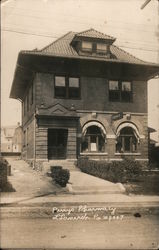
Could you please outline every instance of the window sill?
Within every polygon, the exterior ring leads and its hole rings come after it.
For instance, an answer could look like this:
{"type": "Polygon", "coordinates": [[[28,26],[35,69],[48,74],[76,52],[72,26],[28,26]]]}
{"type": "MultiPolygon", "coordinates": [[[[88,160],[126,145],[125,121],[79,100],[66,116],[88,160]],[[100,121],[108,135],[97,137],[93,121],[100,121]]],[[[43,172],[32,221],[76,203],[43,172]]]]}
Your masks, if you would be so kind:
{"type": "Polygon", "coordinates": [[[102,152],[104,153],[96,152],[88,152],[86,153],[80,153],[80,155],[100,155],[105,156],[103,155],[108,155],[108,153],[102,152]]]}
{"type": "Polygon", "coordinates": [[[54,99],[59,99],[72,100],[81,100],[81,97],[75,97],[77,98],[73,97],[75,98],[71,97],[73,98],[69,97],[62,97],[54,96],[54,99]]]}
{"type": "Polygon", "coordinates": [[[125,155],[130,156],[137,156],[142,154],[140,153],[136,153],[138,152],[134,153],[115,153],[115,155],[124,155],[127,156],[125,155]]]}

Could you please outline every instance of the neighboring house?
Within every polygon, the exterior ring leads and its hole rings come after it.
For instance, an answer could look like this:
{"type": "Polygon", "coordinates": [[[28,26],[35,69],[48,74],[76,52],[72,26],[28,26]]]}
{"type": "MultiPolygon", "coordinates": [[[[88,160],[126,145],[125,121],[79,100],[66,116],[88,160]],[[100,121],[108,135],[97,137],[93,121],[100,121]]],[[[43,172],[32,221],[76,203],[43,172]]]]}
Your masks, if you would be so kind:
{"type": "Polygon", "coordinates": [[[22,144],[22,128],[18,122],[18,125],[16,126],[6,126],[1,128],[1,152],[4,153],[16,152],[20,153],[21,152],[22,144]]]}
{"type": "Polygon", "coordinates": [[[4,126],[6,127],[2,127],[1,130],[1,152],[13,152],[13,137],[15,129],[15,126],[4,126]]]}
{"type": "Polygon", "coordinates": [[[22,140],[23,136],[22,127],[21,128],[20,123],[18,123],[18,125],[15,129],[13,137],[13,152],[16,152],[21,153],[22,151],[22,140]]]}
{"type": "Polygon", "coordinates": [[[11,97],[22,101],[22,126],[24,139],[23,152],[23,157],[30,160],[67,159],[75,159],[80,156],[87,156],[92,159],[121,160],[123,156],[132,157],[143,162],[148,161],[148,146],[147,81],[159,74],[159,65],[145,62],[133,56],[114,45],[116,39],[100,32],[91,29],[80,33],[70,32],[52,43],[41,50],[25,51],[21,51],[19,54],[10,96],[11,97]]]}

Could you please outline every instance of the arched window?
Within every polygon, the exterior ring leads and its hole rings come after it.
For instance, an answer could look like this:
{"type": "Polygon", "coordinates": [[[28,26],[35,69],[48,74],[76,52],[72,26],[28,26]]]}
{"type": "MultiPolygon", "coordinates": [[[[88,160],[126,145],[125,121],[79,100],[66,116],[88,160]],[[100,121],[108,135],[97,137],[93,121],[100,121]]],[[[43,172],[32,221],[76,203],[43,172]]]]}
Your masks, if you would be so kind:
{"type": "Polygon", "coordinates": [[[137,147],[138,141],[137,136],[133,128],[131,127],[125,127],[121,129],[119,134],[117,138],[116,151],[117,152],[130,152],[134,153],[132,152],[137,152],[137,147]]]}
{"type": "Polygon", "coordinates": [[[104,152],[105,150],[105,134],[104,134],[102,129],[99,127],[95,125],[94,125],[87,127],[87,128],[83,134],[82,139],[81,148],[81,152],[104,152]]]}

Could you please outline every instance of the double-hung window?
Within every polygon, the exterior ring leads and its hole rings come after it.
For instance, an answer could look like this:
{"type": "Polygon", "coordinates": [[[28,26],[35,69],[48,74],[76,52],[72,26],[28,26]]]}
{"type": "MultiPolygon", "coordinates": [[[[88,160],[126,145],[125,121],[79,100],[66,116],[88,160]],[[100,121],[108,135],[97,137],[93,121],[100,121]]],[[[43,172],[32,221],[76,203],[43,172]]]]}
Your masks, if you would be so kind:
{"type": "Polygon", "coordinates": [[[66,98],[66,80],[64,76],[55,76],[55,97],[60,98],[66,98]]]}
{"type": "Polygon", "coordinates": [[[80,82],[78,77],[56,76],[55,77],[55,98],[61,98],[72,99],[76,99],[80,98],[80,82]]]}
{"type": "Polygon", "coordinates": [[[129,82],[123,81],[121,84],[121,100],[125,102],[131,102],[132,98],[132,91],[131,82],[129,82]]]}
{"type": "Polygon", "coordinates": [[[79,82],[79,78],[71,77],[69,77],[68,80],[68,84],[69,84],[68,88],[69,92],[69,96],[70,100],[72,98],[79,98],[80,96],[80,89],[79,82]]]}
{"type": "Polygon", "coordinates": [[[109,81],[109,100],[112,101],[120,101],[120,95],[119,82],[117,81],[109,81]]]}
{"type": "Polygon", "coordinates": [[[132,86],[131,82],[127,81],[111,81],[113,80],[109,81],[109,101],[110,101],[114,102],[112,101],[120,102],[118,101],[125,102],[131,102],[132,100],[132,86]]]}

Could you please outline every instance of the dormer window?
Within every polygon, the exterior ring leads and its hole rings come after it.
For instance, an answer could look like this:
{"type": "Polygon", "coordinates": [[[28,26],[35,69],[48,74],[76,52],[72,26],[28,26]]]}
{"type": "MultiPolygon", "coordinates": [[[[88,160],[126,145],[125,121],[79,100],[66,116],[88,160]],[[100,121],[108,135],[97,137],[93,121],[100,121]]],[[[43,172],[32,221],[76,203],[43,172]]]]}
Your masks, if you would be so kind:
{"type": "Polygon", "coordinates": [[[107,51],[107,44],[103,43],[97,43],[97,52],[101,53],[99,52],[103,53],[106,53],[107,51]]]}
{"type": "Polygon", "coordinates": [[[92,42],[84,41],[82,41],[82,50],[88,51],[92,51],[92,42]]]}

